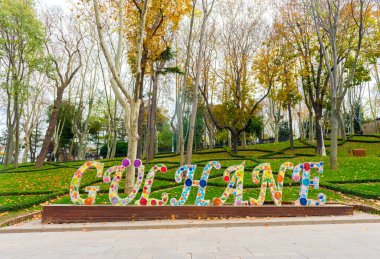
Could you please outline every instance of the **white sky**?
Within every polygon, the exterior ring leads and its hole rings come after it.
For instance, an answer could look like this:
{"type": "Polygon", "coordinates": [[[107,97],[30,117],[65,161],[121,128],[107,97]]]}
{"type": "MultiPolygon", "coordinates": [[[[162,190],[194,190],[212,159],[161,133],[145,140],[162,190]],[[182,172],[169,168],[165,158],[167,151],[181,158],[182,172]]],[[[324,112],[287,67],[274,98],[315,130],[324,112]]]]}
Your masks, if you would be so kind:
{"type": "Polygon", "coordinates": [[[60,6],[64,9],[68,8],[69,4],[74,2],[74,0],[40,0],[42,4],[50,6],[60,6]]]}

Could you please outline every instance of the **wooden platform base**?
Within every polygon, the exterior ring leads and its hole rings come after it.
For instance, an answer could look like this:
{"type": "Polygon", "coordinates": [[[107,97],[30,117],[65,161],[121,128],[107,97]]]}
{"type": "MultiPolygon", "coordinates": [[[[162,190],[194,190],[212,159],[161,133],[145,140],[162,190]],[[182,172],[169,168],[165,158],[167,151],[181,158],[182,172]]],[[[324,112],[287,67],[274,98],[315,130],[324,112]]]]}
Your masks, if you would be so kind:
{"type": "Polygon", "coordinates": [[[199,206],[163,206],[159,207],[153,206],[112,206],[106,205],[86,206],[64,205],[49,205],[43,207],[42,218],[42,223],[73,223],[96,222],[109,222],[139,220],[176,219],[193,219],[216,218],[245,217],[286,217],[309,216],[340,216],[353,214],[353,206],[332,205],[328,205],[320,207],[309,207],[289,205],[278,206],[268,205],[259,207],[245,206],[247,207],[229,206],[207,206],[203,207],[199,206]]]}

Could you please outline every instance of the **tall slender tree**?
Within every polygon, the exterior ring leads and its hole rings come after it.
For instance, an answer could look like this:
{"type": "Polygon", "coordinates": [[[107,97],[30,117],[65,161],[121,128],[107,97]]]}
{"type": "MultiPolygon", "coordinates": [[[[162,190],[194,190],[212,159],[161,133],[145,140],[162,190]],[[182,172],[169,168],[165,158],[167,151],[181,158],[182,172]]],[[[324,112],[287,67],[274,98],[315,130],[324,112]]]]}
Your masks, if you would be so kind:
{"type": "Polygon", "coordinates": [[[368,5],[368,1],[364,0],[355,1],[341,0],[332,0],[319,2],[315,0],[304,1],[309,7],[323,55],[325,65],[329,75],[330,90],[331,96],[331,135],[330,158],[330,165],[333,170],[337,169],[338,139],[338,135],[339,123],[341,119],[341,106],[345,95],[354,77],[362,46],[362,42],[364,33],[364,26],[367,13],[369,10],[368,5]],[[322,33],[326,33],[328,41],[328,46],[324,39],[322,33]]]}
{"type": "Polygon", "coordinates": [[[195,79],[193,87],[192,106],[191,116],[190,120],[188,141],[187,144],[186,163],[190,165],[193,150],[193,146],[195,130],[195,125],[197,113],[198,103],[198,91],[201,75],[201,65],[203,62],[203,54],[205,35],[206,31],[207,21],[213,8],[215,0],[210,0],[209,4],[207,0],[202,0],[202,5],[203,13],[202,20],[201,29],[199,37],[199,41],[198,52],[196,60],[196,64],[195,79]]]}
{"type": "MultiPolygon", "coordinates": [[[[112,59],[111,54],[106,43],[103,31],[101,18],[100,17],[99,4],[97,0],[93,0],[93,5],[95,18],[95,22],[97,29],[99,42],[113,79],[115,83],[111,83],[111,86],[118,101],[122,106],[125,112],[125,122],[128,134],[128,158],[133,161],[137,158],[138,141],[139,137],[138,132],[138,122],[141,99],[140,96],[140,83],[142,70],[141,69],[141,63],[145,30],[146,18],[149,7],[150,0],[144,0],[139,4],[140,15],[138,25],[136,49],[135,83],[131,94],[128,90],[127,84],[121,79],[119,71],[121,61],[123,41],[123,34],[125,30],[124,16],[125,0],[120,0],[117,2],[115,7],[116,11],[115,17],[117,21],[116,29],[117,28],[118,45],[115,60],[112,59]]],[[[125,182],[125,192],[129,193],[132,189],[134,185],[135,175],[135,170],[133,163],[128,167],[125,182]]]]}
{"type": "Polygon", "coordinates": [[[82,42],[84,35],[81,34],[73,16],[68,16],[61,10],[47,10],[44,15],[45,35],[45,48],[50,61],[52,62],[51,70],[47,72],[50,78],[54,82],[55,94],[48,127],[46,131],[43,143],[35,164],[35,168],[40,168],[45,160],[55,131],[57,126],[59,110],[63,100],[65,90],[66,90],[79,70],[82,65],[82,59],[80,51],[80,46],[82,42]],[[69,30],[67,30],[67,25],[69,25],[69,30]]]}
{"type": "Polygon", "coordinates": [[[23,1],[19,0],[13,1],[5,0],[0,2],[0,72],[5,79],[0,81],[1,87],[5,92],[6,96],[6,115],[7,138],[6,145],[6,154],[4,164],[7,165],[13,160],[14,167],[18,167],[20,144],[20,133],[21,131],[20,120],[23,113],[23,101],[26,97],[29,76],[37,67],[43,58],[40,53],[43,46],[43,29],[37,17],[31,1],[23,1]]]}

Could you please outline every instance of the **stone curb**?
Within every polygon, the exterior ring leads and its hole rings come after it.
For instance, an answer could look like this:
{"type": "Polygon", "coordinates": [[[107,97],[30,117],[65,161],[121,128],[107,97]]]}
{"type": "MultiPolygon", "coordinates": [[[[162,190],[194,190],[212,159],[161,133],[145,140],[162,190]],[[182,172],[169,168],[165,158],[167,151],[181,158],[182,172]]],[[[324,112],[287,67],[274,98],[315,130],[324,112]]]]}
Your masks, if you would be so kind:
{"type": "Polygon", "coordinates": [[[31,233],[54,232],[63,232],[86,231],[102,231],[125,230],[144,230],[167,229],[194,228],[217,228],[240,227],[258,227],[281,226],[310,225],[340,224],[349,224],[372,223],[380,223],[380,218],[367,218],[365,219],[337,219],[315,220],[295,220],[289,221],[289,220],[250,222],[204,222],[200,223],[196,222],[192,223],[177,223],[150,225],[128,225],[106,226],[78,226],[62,225],[62,227],[49,227],[49,225],[34,227],[30,227],[6,229],[0,229],[0,234],[11,233],[31,233]]]}
{"type": "Polygon", "coordinates": [[[354,208],[354,210],[358,210],[363,212],[368,213],[380,214],[380,209],[378,209],[374,207],[368,205],[356,204],[345,204],[349,206],[353,206],[354,208]]]}
{"type": "Polygon", "coordinates": [[[40,212],[42,211],[36,211],[38,212],[34,212],[18,216],[14,218],[9,219],[2,222],[0,222],[0,227],[4,227],[4,226],[17,224],[27,220],[34,219],[32,218],[42,213],[40,212]]]}

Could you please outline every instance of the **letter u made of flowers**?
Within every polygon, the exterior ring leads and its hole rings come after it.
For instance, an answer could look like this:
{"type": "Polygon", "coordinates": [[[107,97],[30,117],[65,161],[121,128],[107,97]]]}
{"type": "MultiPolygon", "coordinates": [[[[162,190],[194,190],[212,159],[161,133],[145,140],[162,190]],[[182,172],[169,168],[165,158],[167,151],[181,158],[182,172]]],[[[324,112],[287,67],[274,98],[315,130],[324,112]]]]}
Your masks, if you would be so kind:
{"type": "Polygon", "coordinates": [[[133,162],[134,167],[138,169],[138,174],[137,179],[133,188],[131,192],[128,196],[124,198],[120,198],[118,192],[120,181],[122,178],[123,172],[126,171],[126,168],[131,165],[130,159],[126,158],[122,160],[122,165],[118,166],[114,166],[108,169],[105,173],[102,180],[106,183],[110,183],[111,176],[114,172],[114,176],[110,185],[109,192],[109,199],[112,205],[120,206],[124,206],[129,204],[136,196],[142,183],[144,174],[144,167],[141,160],[137,159],[133,162]]]}

